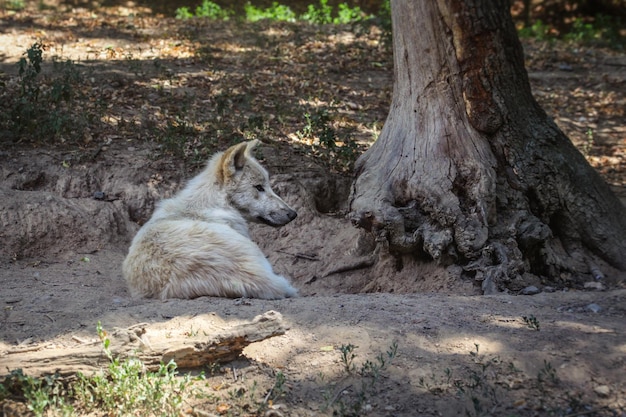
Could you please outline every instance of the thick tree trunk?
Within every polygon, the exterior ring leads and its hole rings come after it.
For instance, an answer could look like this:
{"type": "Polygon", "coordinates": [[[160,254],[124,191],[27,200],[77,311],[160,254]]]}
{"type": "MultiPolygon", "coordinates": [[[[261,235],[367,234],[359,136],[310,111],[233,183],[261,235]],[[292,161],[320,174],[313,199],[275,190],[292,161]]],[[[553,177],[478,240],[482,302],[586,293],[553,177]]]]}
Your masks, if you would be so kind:
{"type": "Polygon", "coordinates": [[[508,2],[503,0],[449,0],[427,1],[393,0],[392,5],[394,64],[394,91],[389,115],[378,140],[358,161],[350,202],[352,221],[375,238],[379,248],[388,249],[390,253],[424,256],[446,264],[456,263],[462,266],[465,275],[480,281],[485,293],[512,286],[524,273],[531,273],[557,285],[564,276],[574,277],[591,272],[597,275],[596,255],[623,271],[626,267],[626,210],[599,176],[534,100],[524,66],[523,52],[510,17],[508,2]]]}

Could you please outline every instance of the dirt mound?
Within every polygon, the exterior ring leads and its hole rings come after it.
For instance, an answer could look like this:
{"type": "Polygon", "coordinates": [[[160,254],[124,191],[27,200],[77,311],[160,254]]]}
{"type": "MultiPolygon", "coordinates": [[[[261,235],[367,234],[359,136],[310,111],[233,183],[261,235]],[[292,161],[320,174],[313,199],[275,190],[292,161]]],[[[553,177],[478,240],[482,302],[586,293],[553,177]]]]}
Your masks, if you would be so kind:
{"type": "MultiPolygon", "coordinates": [[[[91,254],[107,248],[123,254],[137,230],[149,217],[158,201],[172,195],[191,174],[182,164],[162,159],[152,159],[150,150],[139,152],[113,144],[105,148],[78,154],[65,154],[61,151],[23,150],[16,154],[3,154],[0,184],[0,207],[3,245],[0,254],[5,259],[33,259],[54,261],[80,254],[91,254]]],[[[304,156],[288,154],[290,149],[263,145],[258,156],[272,173],[275,188],[298,212],[298,218],[287,226],[277,229],[251,224],[253,238],[267,255],[278,272],[292,278],[303,294],[318,294],[372,292],[425,292],[435,291],[459,294],[476,292],[472,284],[460,282],[458,271],[422,264],[409,258],[401,260],[391,257],[375,263],[371,254],[359,254],[354,247],[364,240],[345,218],[346,204],[351,178],[331,173],[304,156]],[[284,167],[286,159],[290,161],[289,173],[284,167]]]]}

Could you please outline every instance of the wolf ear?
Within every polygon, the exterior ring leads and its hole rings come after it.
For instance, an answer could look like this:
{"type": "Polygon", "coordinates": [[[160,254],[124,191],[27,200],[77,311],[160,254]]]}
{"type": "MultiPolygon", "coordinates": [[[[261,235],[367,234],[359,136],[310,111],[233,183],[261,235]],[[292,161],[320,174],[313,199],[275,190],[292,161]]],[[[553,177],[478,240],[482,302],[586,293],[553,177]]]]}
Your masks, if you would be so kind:
{"type": "Polygon", "coordinates": [[[251,152],[258,143],[257,139],[251,141],[238,144],[227,149],[222,156],[220,162],[220,171],[218,176],[222,181],[222,183],[229,179],[239,170],[243,169],[247,160],[253,157],[251,152]]]}

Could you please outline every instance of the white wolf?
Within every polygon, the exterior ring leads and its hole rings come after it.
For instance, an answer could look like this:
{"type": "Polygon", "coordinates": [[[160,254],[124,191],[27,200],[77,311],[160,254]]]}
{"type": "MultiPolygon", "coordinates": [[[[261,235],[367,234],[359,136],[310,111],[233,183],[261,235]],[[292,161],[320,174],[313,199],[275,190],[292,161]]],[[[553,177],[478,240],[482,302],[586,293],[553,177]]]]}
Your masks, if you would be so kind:
{"type": "Polygon", "coordinates": [[[247,297],[274,299],[294,296],[298,293],[285,278],[276,274],[258,246],[250,239],[246,220],[281,226],[293,220],[298,214],[271,190],[268,173],[250,153],[259,141],[255,140],[238,144],[212,157],[203,171],[195,177],[174,197],[161,202],[151,218],[139,231],[133,240],[123,266],[123,273],[133,296],[168,298],[193,298],[202,296],[247,297]]]}

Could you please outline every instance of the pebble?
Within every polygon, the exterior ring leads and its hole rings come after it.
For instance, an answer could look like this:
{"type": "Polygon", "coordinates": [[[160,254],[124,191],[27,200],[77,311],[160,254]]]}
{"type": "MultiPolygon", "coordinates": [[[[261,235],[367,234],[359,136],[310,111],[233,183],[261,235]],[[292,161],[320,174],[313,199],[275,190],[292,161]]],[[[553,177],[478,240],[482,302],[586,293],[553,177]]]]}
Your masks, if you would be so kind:
{"type": "Polygon", "coordinates": [[[535,286],[534,286],[530,285],[532,286],[527,286],[527,287],[521,290],[521,294],[526,295],[533,295],[537,294],[541,292],[541,290],[535,286]]]}
{"type": "Polygon", "coordinates": [[[594,388],[594,392],[599,396],[603,398],[605,398],[609,396],[611,392],[610,387],[606,385],[601,385],[594,388]]]}
{"type": "Polygon", "coordinates": [[[589,281],[584,284],[584,289],[589,290],[594,290],[601,291],[605,290],[605,287],[603,283],[601,282],[589,281]]]}
{"type": "Polygon", "coordinates": [[[97,191],[93,193],[93,198],[97,200],[103,200],[106,198],[106,194],[103,192],[101,191],[97,191]]]}
{"type": "Polygon", "coordinates": [[[594,312],[592,313],[597,313],[601,311],[602,311],[602,307],[595,303],[592,303],[586,306],[587,311],[588,310],[594,312]]]}

